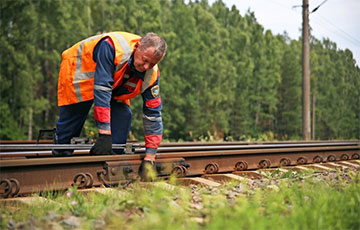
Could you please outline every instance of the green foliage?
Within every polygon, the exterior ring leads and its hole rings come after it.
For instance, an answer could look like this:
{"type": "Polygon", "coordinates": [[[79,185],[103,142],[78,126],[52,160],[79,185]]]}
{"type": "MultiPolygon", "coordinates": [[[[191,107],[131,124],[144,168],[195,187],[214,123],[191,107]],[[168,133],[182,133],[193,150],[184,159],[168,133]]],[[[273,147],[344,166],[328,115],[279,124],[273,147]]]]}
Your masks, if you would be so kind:
{"type": "Polygon", "coordinates": [[[22,131],[18,126],[15,120],[13,119],[9,106],[0,102],[0,121],[1,119],[0,128],[0,139],[3,140],[10,140],[14,139],[15,140],[20,140],[25,138],[25,137],[22,131]]]}
{"type": "MultiPolygon", "coordinates": [[[[21,0],[17,1],[5,0],[0,6],[0,48],[1,52],[0,69],[0,106],[1,110],[0,139],[14,139],[35,138],[39,129],[54,127],[58,113],[56,93],[58,74],[62,52],[76,42],[97,33],[122,30],[142,35],[152,30],[164,37],[168,44],[168,51],[164,60],[160,63],[161,77],[161,94],[163,105],[164,138],[171,141],[184,140],[228,140],[257,139],[270,139],[266,136],[271,132],[271,139],[285,140],[300,139],[302,131],[301,110],[301,40],[292,40],[285,35],[273,35],[271,31],[266,31],[257,21],[254,12],[241,12],[234,6],[229,8],[220,0],[210,6],[207,1],[157,0],[148,1],[138,0],[91,0],[81,1],[21,0]]],[[[335,43],[327,39],[321,41],[311,38],[311,92],[312,96],[316,139],[349,139],[360,138],[360,70],[354,59],[350,50],[339,50],[335,43]]],[[[140,97],[132,100],[133,119],[131,132],[138,140],[144,140],[142,124],[142,101],[140,97]]],[[[96,126],[90,113],[83,135],[95,135],[96,126]]]]}

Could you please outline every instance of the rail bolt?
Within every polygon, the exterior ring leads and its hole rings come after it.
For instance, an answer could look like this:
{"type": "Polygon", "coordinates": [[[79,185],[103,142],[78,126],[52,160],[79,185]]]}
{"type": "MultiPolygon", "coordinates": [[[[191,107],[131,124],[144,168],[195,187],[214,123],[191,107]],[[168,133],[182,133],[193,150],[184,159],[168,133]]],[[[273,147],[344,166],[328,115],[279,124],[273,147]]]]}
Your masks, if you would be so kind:
{"type": "Polygon", "coordinates": [[[180,165],[185,167],[186,169],[190,168],[190,164],[183,161],[182,162],[181,160],[180,165]]]}
{"type": "Polygon", "coordinates": [[[204,172],[207,174],[211,174],[216,173],[219,171],[219,167],[217,163],[208,163],[210,164],[206,165],[204,172]]]}
{"type": "Polygon", "coordinates": [[[258,165],[258,168],[262,169],[265,168],[269,168],[271,164],[270,160],[266,159],[262,160],[261,160],[258,165]]]}
{"type": "Polygon", "coordinates": [[[318,155],[313,158],[313,163],[319,163],[323,162],[323,158],[320,156],[318,155]]]}
{"type": "Polygon", "coordinates": [[[342,154],[344,155],[341,155],[340,159],[346,161],[344,160],[349,160],[349,156],[346,154],[342,154]]]}
{"type": "Polygon", "coordinates": [[[288,158],[282,158],[280,161],[280,166],[287,166],[291,165],[291,160],[288,158]]]}
{"type": "Polygon", "coordinates": [[[235,171],[243,171],[247,169],[248,167],[248,165],[246,161],[240,161],[236,163],[235,166],[235,171]]]}
{"type": "Polygon", "coordinates": [[[306,164],[308,160],[307,159],[306,157],[299,157],[297,160],[297,164],[302,165],[302,164],[306,164]]]}
{"type": "Polygon", "coordinates": [[[94,179],[91,173],[85,173],[85,174],[88,178],[88,182],[86,186],[87,187],[92,187],[93,183],[94,183],[94,179]]]}
{"type": "Polygon", "coordinates": [[[84,188],[88,185],[88,181],[87,176],[83,173],[79,173],[75,175],[74,180],[74,185],[75,185],[80,188],[84,188]]]}
{"type": "Polygon", "coordinates": [[[329,155],[327,158],[327,159],[328,162],[332,162],[336,161],[336,156],[334,155],[329,155]]]}
{"type": "Polygon", "coordinates": [[[185,176],[187,172],[187,168],[185,166],[181,165],[179,166],[182,168],[183,176],[185,176]]]}
{"type": "Polygon", "coordinates": [[[109,187],[113,185],[112,184],[106,181],[105,176],[109,175],[108,174],[108,171],[104,169],[100,171],[97,171],[97,174],[98,178],[105,187],[109,187]]]}
{"type": "Polygon", "coordinates": [[[174,175],[176,177],[182,177],[186,175],[186,168],[183,166],[176,166],[172,169],[171,174],[174,175]]]}
{"type": "Polygon", "coordinates": [[[0,181],[0,190],[2,195],[1,196],[5,198],[6,198],[11,194],[12,190],[12,185],[10,180],[8,179],[4,179],[0,181]]]}
{"type": "Polygon", "coordinates": [[[117,167],[110,167],[110,171],[113,176],[115,176],[118,172],[119,168],[117,167]]]}
{"type": "Polygon", "coordinates": [[[126,175],[132,173],[134,171],[132,167],[128,166],[129,167],[124,167],[123,169],[123,173],[126,175]]]}
{"type": "Polygon", "coordinates": [[[352,159],[360,159],[360,155],[356,153],[355,153],[352,155],[352,159]]]}
{"type": "Polygon", "coordinates": [[[1,197],[2,197],[6,198],[11,196],[13,197],[18,194],[18,193],[20,189],[20,184],[18,180],[13,178],[9,178],[11,179],[5,179],[0,181],[0,191],[1,197]]]}
{"type": "Polygon", "coordinates": [[[13,196],[17,195],[20,190],[20,184],[18,180],[17,179],[11,178],[10,181],[13,185],[12,186],[12,193],[11,195],[13,196]]]}

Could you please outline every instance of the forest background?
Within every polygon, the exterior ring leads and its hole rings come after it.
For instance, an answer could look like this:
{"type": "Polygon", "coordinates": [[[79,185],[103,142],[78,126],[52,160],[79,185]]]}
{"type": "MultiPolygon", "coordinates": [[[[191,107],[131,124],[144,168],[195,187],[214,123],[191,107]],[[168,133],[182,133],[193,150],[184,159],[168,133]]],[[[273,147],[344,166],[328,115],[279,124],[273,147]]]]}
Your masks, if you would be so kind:
{"type": "MultiPolygon", "coordinates": [[[[0,140],[23,139],[35,139],[40,129],[54,129],[58,117],[57,96],[57,81],[62,52],[77,42],[94,34],[113,31],[125,31],[141,35],[153,31],[164,37],[168,45],[168,51],[165,58],[159,65],[161,72],[161,93],[163,105],[164,139],[169,141],[218,140],[302,140],[302,82],[301,59],[301,39],[291,39],[285,34],[275,35],[258,23],[253,12],[239,12],[235,6],[229,8],[220,0],[211,5],[205,0],[186,3],[182,0],[44,0],[5,0],[0,3],[1,16],[0,51],[0,136],[0,140]]],[[[319,40],[311,36],[311,78],[312,124],[314,139],[360,139],[360,70],[350,50],[340,50],[335,43],[328,39],[319,40]]],[[[131,137],[143,140],[142,115],[142,101],[140,96],[131,101],[133,113],[131,137]]],[[[96,137],[95,123],[91,112],[83,130],[83,135],[96,137]]]]}

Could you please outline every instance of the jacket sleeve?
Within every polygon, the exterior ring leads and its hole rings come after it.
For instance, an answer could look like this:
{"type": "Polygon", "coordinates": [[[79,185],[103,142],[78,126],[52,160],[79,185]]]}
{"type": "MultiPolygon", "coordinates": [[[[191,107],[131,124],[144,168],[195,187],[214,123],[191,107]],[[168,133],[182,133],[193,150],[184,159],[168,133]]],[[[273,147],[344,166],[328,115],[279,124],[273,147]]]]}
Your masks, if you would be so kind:
{"type": "MultiPolygon", "coordinates": [[[[142,93],[143,102],[143,120],[145,140],[146,154],[155,154],[159,145],[160,145],[162,139],[163,127],[161,112],[162,106],[159,85],[160,75],[158,78],[156,82],[142,93]]],[[[160,73],[158,70],[158,76],[160,73]]]]}
{"type": "Polygon", "coordinates": [[[102,41],[95,47],[94,52],[93,58],[96,63],[96,67],[94,81],[94,116],[99,133],[107,134],[111,134],[110,121],[110,104],[112,91],[113,81],[113,73],[115,69],[114,61],[115,53],[111,40],[107,39],[102,41]]]}

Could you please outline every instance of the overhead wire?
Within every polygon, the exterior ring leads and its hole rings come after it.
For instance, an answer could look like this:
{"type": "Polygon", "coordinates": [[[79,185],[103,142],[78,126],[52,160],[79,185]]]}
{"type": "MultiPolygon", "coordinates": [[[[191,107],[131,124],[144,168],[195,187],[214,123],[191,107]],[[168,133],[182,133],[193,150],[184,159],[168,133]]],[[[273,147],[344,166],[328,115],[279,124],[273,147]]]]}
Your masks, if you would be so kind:
{"type": "MultiPolygon", "coordinates": [[[[337,34],[343,38],[347,40],[357,46],[360,46],[360,41],[355,38],[340,28],[336,26],[328,20],[324,18],[318,14],[313,14],[315,15],[327,23],[332,26],[336,29],[335,32],[337,34]],[[343,33],[338,33],[338,30],[342,32],[343,33]]],[[[311,14],[317,11],[322,5],[328,1],[329,0],[325,0],[323,1],[308,14],[311,14]]]]}
{"type": "MultiPolygon", "coordinates": [[[[309,14],[314,15],[319,20],[310,20],[313,22],[319,25],[324,29],[328,31],[334,35],[335,36],[342,37],[340,38],[344,39],[357,47],[360,47],[360,40],[353,36],[348,33],[338,26],[337,26],[325,18],[321,16],[317,13],[313,14],[315,12],[323,5],[329,0],[323,0],[322,2],[313,9],[311,10],[309,14]],[[330,30],[329,25],[334,28],[336,29],[331,29],[330,30]]],[[[269,0],[272,2],[284,8],[290,9],[297,12],[296,9],[302,7],[302,5],[298,5],[290,7],[285,5],[285,4],[277,2],[276,0],[269,0]]]]}
{"type": "MultiPolygon", "coordinates": [[[[311,10],[309,14],[314,15],[319,20],[315,20],[311,21],[314,22],[319,25],[326,30],[334,34],[335,35],[339,36],[357,46],[360,46],[360,40],[356,39],[356,38],[337,26],[335,25],[325,18],[322,17],[318,14],[311,14],[315,12],[320,9],[319,8],[325,4],[328,0],[323,0],[321,3],[311,10]],[[329,25],[336,29],[329,29],[329,25]]],[[[278,1],[274,0],[268,0],[271,2],[283,8],[285,8],[291,11],[296,11],[294,12],[299,13],[294,9],[301,7],[302,7],[302,5],[290,6],[278,1]]]]}
{"type": "Polygon", "coordinates": [[[319,21],[313,21],[329,31],[343,38],[352,43],[352,44],[360,47],[360,41],[340,28],[335,25],[328,20],[321,16],[317,14],[315,14],[317,19],[321,20],[319,21]],[[326,23],[336,29],[334,30],[329,29],[327,25],[324,23],[326,23]]]}
{"type": "Polygon", "coordinates": [[[329,0],[325,0],[321,3],[310,12],[310,14],[313,13],[318,10],[321,6],[322,5],[329,0]]]}

